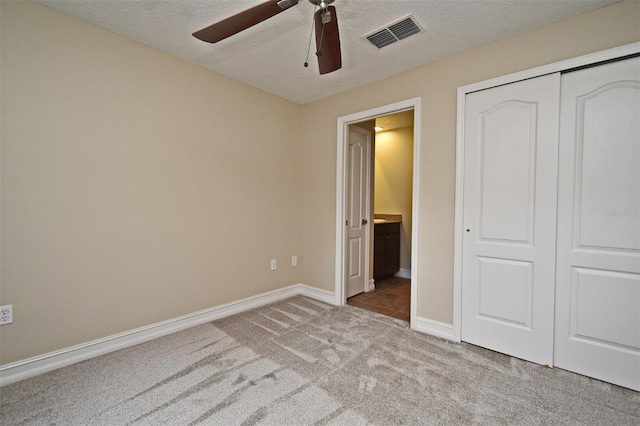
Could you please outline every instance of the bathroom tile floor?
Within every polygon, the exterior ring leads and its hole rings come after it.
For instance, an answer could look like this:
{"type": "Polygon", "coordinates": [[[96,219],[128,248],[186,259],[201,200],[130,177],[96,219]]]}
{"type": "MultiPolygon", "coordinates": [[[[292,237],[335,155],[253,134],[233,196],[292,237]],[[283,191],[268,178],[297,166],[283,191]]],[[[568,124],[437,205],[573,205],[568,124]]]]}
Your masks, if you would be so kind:
{"type": "Polygon", "coordinates": [[[410,320],[410,288],[411,280],[398,277],[390,277],[375,282],[375,290],[368,292],[364,292],[347,299],[347,304],[409,322],[410,320]]]}

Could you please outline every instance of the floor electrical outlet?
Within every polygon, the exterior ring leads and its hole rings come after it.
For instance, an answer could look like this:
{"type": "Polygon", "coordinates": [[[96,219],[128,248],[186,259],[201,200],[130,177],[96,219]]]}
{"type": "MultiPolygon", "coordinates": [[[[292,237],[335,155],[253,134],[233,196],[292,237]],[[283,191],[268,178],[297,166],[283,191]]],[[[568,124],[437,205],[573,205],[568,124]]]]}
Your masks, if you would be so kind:
{"type": "Polygon", "coordinates": [[[12,307],[12,305],[7,305],[3,306],[0,306],[0,325],[2,325],[9,324],[13,322],[12,307]]]}
{"type": "Polygon", "coordinates": [[[293,267],[297,266],[297,256],[292,256],[291,261],[291,266],[293,266],[293,267]]]}

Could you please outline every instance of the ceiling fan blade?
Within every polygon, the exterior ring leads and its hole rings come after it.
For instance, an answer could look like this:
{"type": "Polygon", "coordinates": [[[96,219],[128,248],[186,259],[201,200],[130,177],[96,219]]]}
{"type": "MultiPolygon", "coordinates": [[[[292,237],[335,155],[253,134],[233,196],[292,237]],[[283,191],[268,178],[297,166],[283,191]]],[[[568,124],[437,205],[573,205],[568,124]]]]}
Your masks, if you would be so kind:
{"type": "Polygon", "coordinates": [[[195,32],[192,35],[200,40],[211,43],[215,43],[257,24],[297,4],[299,0],[269,0],[243,11],[195,32]]]}
{"type": "Polygon", "coordinates": [[[328,10],[331,14],[331,20],[323,25],[322,20],[322,10],[318,10],[315,14],[314,18],[315,22],[316,44],[318,55],[318,63],[321,74],[327,74],[342,68],[340,40],[338,26],[338,21],[335,6],[328,6],[328,10]]]}

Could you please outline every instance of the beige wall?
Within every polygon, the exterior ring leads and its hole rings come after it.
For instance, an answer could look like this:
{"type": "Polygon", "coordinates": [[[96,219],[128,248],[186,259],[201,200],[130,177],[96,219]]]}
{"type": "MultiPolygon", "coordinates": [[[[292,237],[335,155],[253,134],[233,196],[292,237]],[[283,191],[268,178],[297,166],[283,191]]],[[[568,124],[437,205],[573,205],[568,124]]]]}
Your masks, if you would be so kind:
{"type": "Polygon", "coordinates": [[[289,258],[298,253],[300,230],[299,139],[300,106],[213,73],[35,3],[1,1],[2,63],[1,195],[2,243],[0,304],[13,304],[15,323],[0,327],[1,350],[0,360],[3,364],[143,326],[300,282],[298,268],[291,268],[289,258]],[[269,259],[278,259],[278,271],[270,272],[269,259]]]}
{"type": "Polygon", "coordinates": [[[619,3],[470,51],[346,92],[303,106],[302,127],[304,134],[301,156],[302,198],[302,222],[314,225],[302,227],[302,255],[306,260],[302,273],[303,282],[329,290],[334,290],[335,220],[336,118],[414,97],[421,97],[421,150],[418,162],[420,169],[418,250],[420,278],[417,283],[419,316],[447,323],[452,323],[453,262],[456,96],[456,87],[479,81],[640,40],[640,3],[634,1],[619,3]]]}
{"type": "Polygon", "coordinates": [[[410,270],[411,266],[412,192],[413,168],[413,126],[376,133],[375,146],[375,179],[374,212],[380,214],[401,214],[403,219],[400,243],[400,268],[410,270]]]}

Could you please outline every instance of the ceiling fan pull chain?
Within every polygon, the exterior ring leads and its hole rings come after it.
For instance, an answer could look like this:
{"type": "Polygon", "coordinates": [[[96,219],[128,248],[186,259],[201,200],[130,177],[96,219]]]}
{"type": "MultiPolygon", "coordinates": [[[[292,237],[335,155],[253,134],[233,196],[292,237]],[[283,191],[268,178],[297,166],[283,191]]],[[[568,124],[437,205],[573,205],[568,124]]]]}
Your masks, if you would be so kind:
{"type": "Polygon", "coordinates": [[[306,58],[306,60],[304,64],[304,67],[308,67],[309,63],[308,63],[310,51],[311,44],[312,42],[312,38],[314,30],[315,19],[313,19],[314,16],[317,9],[317,5],[314,9],[314,12],[312,16],[311,28],[309,40],[307,53],[306,58]]]}
{"type": "Polygon", "coordinates": [[[320,57],[322,54],[322,46],[325,29],[326,24],[331,21],[331,13],[324,1],[319,4],[322,10],[321,15],[322,27],[322,31],[320,36],[320,40],[318,46],[320,50],[316,51],[316,56],[320,57]]]}
{"type": "Polygon", "coordinates": [[[322,54],[322,50],[321,52],[325,26],[326,24],[323,20],[322,31],[320,36],[320,40],[318,44],[320,51],[319,49],[316,53],[316,56],[320,57],[322,54]]]}

